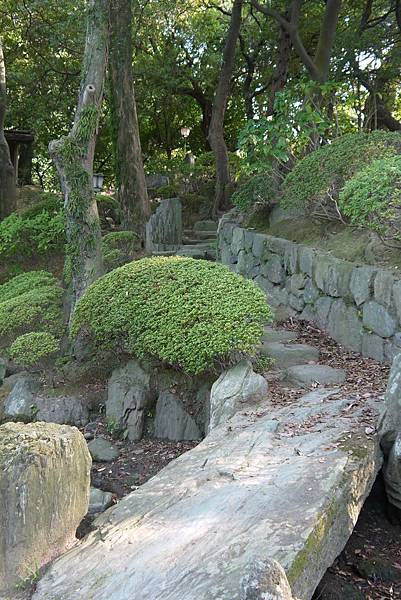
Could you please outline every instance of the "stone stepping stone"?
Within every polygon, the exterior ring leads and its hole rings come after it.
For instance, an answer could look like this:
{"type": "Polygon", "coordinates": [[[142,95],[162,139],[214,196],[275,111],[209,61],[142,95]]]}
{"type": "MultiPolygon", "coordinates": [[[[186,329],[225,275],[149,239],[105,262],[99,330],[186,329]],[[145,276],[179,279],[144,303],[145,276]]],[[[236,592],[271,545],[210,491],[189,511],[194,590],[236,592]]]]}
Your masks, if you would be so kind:
{"type": "Polygon", "coordinates": [[[99,436],[88,443],[88,448],[94,462],[110,462],[117,458],[119,454],[118,449],[110,442],[105,437],[99,436]]]}
{"type": "Polygon", "coordinates": [[[262,338],[263,342],[270,343],[278,342],[280,343],[284,343],[298,339],[298,333],[289,331],[282,329],[276,329],[272,327],[268,326],[264,330],[265,332],[262,338]]]}
{"type": "Polygon", "coordinates": [[[88,512],[90,514],[95,514],[103,512],[112,505],[113,501],[113,496],[111,492],[106,492],[94,487],[90,487],[89,505],[88,512]]]}
{"type": "Polygon", "coordinates": [[[313,383],[316,382],[323,385],[340,384],[344,382],[346,378],[346,371],[342,369],[338,369],[324,365],[305,364],[303,365],[297,365],[288,368],[286,372],[287,377],[290,382],[301,387],[307,387],[313,383]]]}
{"type": "Polygon", "coordinates": [[[272,343],[264,343],[260,353],[271,356],[275,361],[275,367],[279,369],[286,369],[292,366],[306,364],[312,361],[318,362],[319,358],[319,350],[312,346],[305,344],[286,344],[276,342],[272,343]]]}

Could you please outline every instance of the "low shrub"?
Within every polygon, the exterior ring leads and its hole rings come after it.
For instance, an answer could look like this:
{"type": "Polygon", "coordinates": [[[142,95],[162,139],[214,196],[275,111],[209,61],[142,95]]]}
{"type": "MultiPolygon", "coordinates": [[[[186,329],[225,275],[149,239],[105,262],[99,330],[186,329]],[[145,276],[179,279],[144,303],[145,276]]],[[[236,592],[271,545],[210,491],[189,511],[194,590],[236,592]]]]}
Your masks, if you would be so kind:
{"type": "Polygon", "coordinates": [[[0,286],[0,347],[6,347],[20,335],[34,331],[45,331],[61,337],[63,330],[63,316],[62,309],[63,291],[58,282],[53,276],[44,272],[29,272],[21,275],[0,286]]]}
{"type": "Polygon", "coordinates": [[[272,174],[268,173],[264,174],[255,175],[240,185],[234,193],[232,197],[233,204],[243,211],[246,211],[253,207],[257,208],[263,206],[270,206],[277,198],[278,190],[278,186],[272,174]]]}
{"type": "Polygon", "coordinates": [[[401,242],[401,156],[394,156],[376,161],[354,175],[345,185],[339,196],[339,209],[353,224],[365,227],[376,232],[385,241],[400,246],[401,242]]]}
{"type": "Polygon", "coordinates": [[[139,239],[136,233],[131,231],[119,231],[109,233],[102,238],[102,251],[104,264],[106,271],[109,271],[133,260],[136,254],[141,248],[139,239]]]}
{"type": "Polygon", "coordinates": [[[376,131],[371,133],[359,133],[343,135],[332,142],[309,154],[297,163],[284,180],[282,206],[287,207],[299,207],[305,209],[307,213],[318,217],[337,218],[341,216],[336,205],[341,190],[344,186],[357,172],[378,159],[393,156],[401,152],[401,135],[397,132],[376,131]]]}
{"type": "Polygon", "coordinates": [[[43,254],[49,251],[62,251],[65,243],[65,230],[64,215],[61,197],[55,194],[43,194],[43,200],[37,203],[31,207],[20,212],[15,212],[0,222],[0,259],[10,258],[15,259],[31,256],[37,254],[43,254]]]}
{"type": "Polygon", "coordinates": [[[40,367],[48,360],[58,352],[60,348],[59,341],[51,334],[47,332],[31,332],[20,336],[12,343],[9,353],[11,359],[22,366],[29,367],[36,365],[40,367]]]}
{"type": "Polygon", "coordinates": [[[152,357],[189,373],[195,374],[214,367],[218,361],[229,362],[245,354],[253,354],[263,332],[263,324],[272,317],[264,293],[251,282],[232,272],[225,266],[207,261],[178,257],[155,257],[138,260],[110,272],[90,286],[76,307],[71,330],[73,338],[80,333],[86,334],[99,348],[126,353],[139,357],[152,357]]]}

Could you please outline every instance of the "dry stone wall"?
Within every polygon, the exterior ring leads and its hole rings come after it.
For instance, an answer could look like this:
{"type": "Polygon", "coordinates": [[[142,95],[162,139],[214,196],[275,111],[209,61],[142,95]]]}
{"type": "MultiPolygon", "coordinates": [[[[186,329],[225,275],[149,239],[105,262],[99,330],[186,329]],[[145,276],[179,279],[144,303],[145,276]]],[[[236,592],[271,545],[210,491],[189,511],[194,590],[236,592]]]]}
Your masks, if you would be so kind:
{"type": "Polygon", "coordinates": [[[241,227],[225,216],[220,223],[218,239],[218,256],[220,261],[234,271],[252,280],[264,290],[272,307],[284,307],[294,316],[313,323],[328,332],[330,336],[345,347],[382,362],[392,362],[394,356],[401,352],[401,280],[394,277],[392,273],[384,269],[360,265],[337,258],[327,253],[284,239],[262,234],[241,227]]]}

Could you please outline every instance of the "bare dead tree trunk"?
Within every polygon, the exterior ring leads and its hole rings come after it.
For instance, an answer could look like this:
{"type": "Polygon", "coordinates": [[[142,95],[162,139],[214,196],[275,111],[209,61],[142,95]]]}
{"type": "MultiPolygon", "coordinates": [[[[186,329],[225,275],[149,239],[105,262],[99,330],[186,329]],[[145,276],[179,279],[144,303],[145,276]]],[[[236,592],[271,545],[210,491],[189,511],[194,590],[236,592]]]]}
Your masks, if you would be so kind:
{"type": "Polygon", "coordinates": [[[239,35],[241,25],[243,0],[234,0],[229,29],[227,35],[226,42],[223,54],[223,60],[218,82],[214,98],[211,122],[208,137],[210,145],[214,153],[216,166],[216,184],[215,197],[213,211],[214,215],[221,209],[226,208],[227,196],[227,188],[231,181],[228,152],[224,137],[224,119],[228,100],[231,88],[231,82],[234,66],[236,47],[239,35]]]}
{"type": "Polygon", "coordinates": [[[16,185],[14,168],[11,161],[9,147],[4,134],[4,125],[7,102],[6,79],[5,63],[4,58],[2,42],[0,38],[0,221],[16,209],[16,185]]]}
{"type": "Polygon", "coordinates": [[[145,178],[134,89],[134,82],[132,64],[132,0],[112,0],[110,7],[110,72],[113,128],[115,148],[115,167],[118,189],[118,198],[123,214],[123,224],[126,229],[134,230],[144,242],[145,224],[151,213],[145,178]]]}
{"type": "Polygon", "coordinates": [[[87,31],[78,104],[73,125],[69,135],[50,143],[49,151],[58,172],[63,193],[66,218],[66,232],[67,238],[66,261],[71,273],[72,295],[70,318],[77,302],[90,284],[102,274],[101,235],[98,211],[93,189],[93,161],[99,120],[103,96],[103,91],[108,48],[109,30],[109,0],[87,0],[87,31]]]}

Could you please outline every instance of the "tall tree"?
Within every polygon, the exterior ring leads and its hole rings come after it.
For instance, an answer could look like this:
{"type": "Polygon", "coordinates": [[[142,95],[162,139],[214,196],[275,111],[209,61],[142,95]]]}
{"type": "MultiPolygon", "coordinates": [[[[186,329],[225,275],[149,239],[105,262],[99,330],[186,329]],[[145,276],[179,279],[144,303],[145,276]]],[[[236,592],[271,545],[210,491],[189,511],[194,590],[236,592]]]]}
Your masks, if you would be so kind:
{"type": "Polygon", "coordinates": [[[2,41],[0,38],[0,220],[4,218],[14,211],[16,206],[16,189],[15,172],[10,157],[10,151],[4,133],[4,125],[7,101],[6,76],[5,65],[2,41]]]}
{"type": "Polygon", "coordinates": [[[323,83],[327,80],[329,72],[331,55],[332,53],[342,0],[327,0],[320,30],[318,42],[314,56],[309,53],[302,40],[300,32],[300,19],[303,0],[293,0],[290,7],[289,16],[284,16],[278,11],[267,5],[262,5],[256,0],[252,0],[253,6],[268,17],[274,18],[283,29],[287,31],[291,39],[293,47],[309,73],[312,80],[323,83]]]}
{"type": "Polygon", "coordinates": [[[113,0],[110,5],[110,58],[109,67],[111,87],[112,121],[115,152],[115,171],[118,189],[118,198],[123,214],[123,224],[126,229],[134,230],[143,241],[146,220],[150,217],[150,205],[148,197],[144,170],[134,90],[134,83],[132,63],[132,0],[113,0]]]}
{"type": "Polygon", "coordinates": [[[216,214],[218,210],[226,208],[228,187],[231,181],[228,152],[224,136],[224,119],[231,87],[231,83],[235,60],[236,48],[241,26],[243,0],[234,0],[231,16],[230,25],[227,34],[220,74],[214,98],[211,121],[208,138],[215,157],[216,169],[216,185],[214,205],[214,213],[216,214]]]}
{"type": "Polygon", "coordinates": [[[70,264],[72,285],[71,315],[76,303],[90,284],[102,274],[101,235],[98,212],[93,190],[93,163],[97,132],[102,103],[104,82],[108,51],[109,31],[109,0],[87,0],[87,31],[78,103],[72,128],[69,134],[65,137],[50,143],[49,150],[59,176],[64,198],[66,221],[67,247],[66,257],[70,264]]]}

